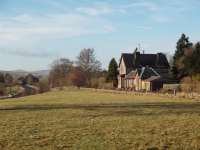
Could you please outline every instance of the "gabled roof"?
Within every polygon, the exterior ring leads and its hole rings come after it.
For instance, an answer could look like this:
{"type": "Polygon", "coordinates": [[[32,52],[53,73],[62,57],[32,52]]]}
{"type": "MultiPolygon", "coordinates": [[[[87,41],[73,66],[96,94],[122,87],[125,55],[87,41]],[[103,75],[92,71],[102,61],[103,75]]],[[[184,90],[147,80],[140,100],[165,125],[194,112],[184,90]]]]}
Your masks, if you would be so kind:
{"type": "Polygon", "coordinates": [[[134,57],[134,55],[129,53],[122,53],[120,60],[119,66],[121,63],[122,59],[123,59],[126,67],[129,68],[133,68],[134,67],[133,63],[134,57]]]}
{"type": "Polygon", "coordinates": [[[134,70],[127,74],[129,75],[126,75],[126,79],[133,79],[137,76],[135,75],[138,75],[140,79],[145,80],[146,80],[150,78],[154,79],[155,77],[156,79],[161,77],[159,73],[154,70],[153,68],[149,67],[142,67],[144,68],[134,70]]]}
{"type": "Polygon", "coordinates": [[[161,77],[160,76],[153,68],[145,67],[143,67],[140,75],[140,79],[144,80],[149,78],[153,76],[161,77]]]}
{"type": "Polygon", "coordinates": [[[121,64],[122,59],[122,57],[127,68],[132,68],[130,69],[134,68],[133,69],[149,66],[149,67],[158,68],[169,68],[169,64],[167,59],[165,55],[161,53],[153,54],[140,54],[140,52],[137,52],[133,53],[122,53],[119,65],[121,64]]]}

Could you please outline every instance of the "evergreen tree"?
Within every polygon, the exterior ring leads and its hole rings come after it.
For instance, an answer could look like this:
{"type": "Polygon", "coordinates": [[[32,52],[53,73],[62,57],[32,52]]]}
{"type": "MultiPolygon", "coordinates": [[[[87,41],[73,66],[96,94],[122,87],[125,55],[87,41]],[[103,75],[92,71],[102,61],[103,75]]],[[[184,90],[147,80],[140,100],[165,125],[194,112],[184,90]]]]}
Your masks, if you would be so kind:
{"type": "Polygon", "coordinates": [[[178,40],[175,53],[173,59],[173,64],[172,69],[173,77],[175,78],[179,78],[179,79],[185,76],[186,74],[187,76],[187,69],[185,63],[187,63],[188,60],[185,60],[186,56],[185,58],[185,50],[192,47],[192,43],[189,41],[189,37],[185,37],[187,36],[184,34],[182,34],[180,39],[178,40]]]}
{"type": "Polygon", "coordinates": [[[107,80],[108,82],[111,81],[113,82],[113,87],[117,87],[118,81],[117,77],[118,75],[118,65],[115,59],[116,58],[112,58],[109,64],[109,66],[107,76],[107,80]]]}
{"type": "Polygon", "coordinates": [[[191,68],[191,74],[199,74],[200,72],[200,43],[197,43],[194,48],[194,50],[191,58],[191,62],[189,67],[191,68]]]}

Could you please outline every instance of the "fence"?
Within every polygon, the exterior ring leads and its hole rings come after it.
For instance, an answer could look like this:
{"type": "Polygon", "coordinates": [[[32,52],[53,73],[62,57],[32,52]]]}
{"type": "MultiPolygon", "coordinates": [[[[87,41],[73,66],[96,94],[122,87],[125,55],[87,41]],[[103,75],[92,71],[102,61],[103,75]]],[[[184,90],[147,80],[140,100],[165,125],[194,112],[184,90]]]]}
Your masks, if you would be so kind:
{"type": "Polygon", "coordinates": [[[149,96],[147,95],[153,96],[168,97],[173,98],[177,98],[192,99],[200,100],[200,94],[198,93],[191,93],[193,92],[188,93],[182,92],[178,92],[175,94],[166,93],[156,92],[139,92],[133,91],[117,90],[112,90],[102,89],[86,88],[81,88],[81,90],[88,90],[92,91],[90,90],[97,92],[109,93],[116,94],[124,94],[133,95],[142,96],[144,95],[149,96]]]}

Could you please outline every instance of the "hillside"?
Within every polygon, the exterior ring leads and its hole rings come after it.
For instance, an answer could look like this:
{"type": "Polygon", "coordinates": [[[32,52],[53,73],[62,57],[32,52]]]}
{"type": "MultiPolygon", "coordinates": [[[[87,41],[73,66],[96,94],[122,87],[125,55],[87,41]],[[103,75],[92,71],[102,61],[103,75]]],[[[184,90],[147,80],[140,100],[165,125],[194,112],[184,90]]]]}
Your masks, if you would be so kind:
{"type": "Polygon", "coordinates": [[[103,150],[112,149],[146,149],[150,148],[159,149],[200,149],[199,139],[200,135],[200,103],[195,101],[183,99],[170,98],[155,96],[117,94],[98,92],[87,90],[66,89],[63,91],[54,91],[39,95],[31,96],[15,99],[0,101],[0,149],[4,150],[11,149],[30,149],[45,150],[54,149],[58,150],[67,149],[84,149],[82,150],[95,149],[103,150]]]}
{"type": "Polygon", "coordinates": [[[49,70],[44,70],[32,71],[18,70],[4,71],[6,70],[0,70],[1,73],[7,73],[11,74],[11,75],[16,77],[17,78],[21,76],[24,76],[30,73],[31,74],[38,76],[48,76],[49,72],[49,70]]]}

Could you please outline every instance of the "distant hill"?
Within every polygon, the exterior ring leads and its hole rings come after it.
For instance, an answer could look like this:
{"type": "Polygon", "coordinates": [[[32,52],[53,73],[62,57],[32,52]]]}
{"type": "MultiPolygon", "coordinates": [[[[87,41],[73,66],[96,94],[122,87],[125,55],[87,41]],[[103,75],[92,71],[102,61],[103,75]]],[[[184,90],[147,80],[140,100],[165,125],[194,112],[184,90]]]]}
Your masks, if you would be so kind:
{"type": "Polygon", "coordinates": [[[37,70],[39,71],[30,72],[33,74],[39,76],[48,76],[49,74],[49,70],[37,70]]]}
{"type": "Polygon", "coordinates": [[[48,76],[49,72],[49,70],[45,70],[31,71],[20,70],[16,70],[8,71],[0,70],[1,73],[8,73],[16,77],[17,78],[21,76],[24,76],[31,73],[32,74],[36,76],[48,76]]]}

